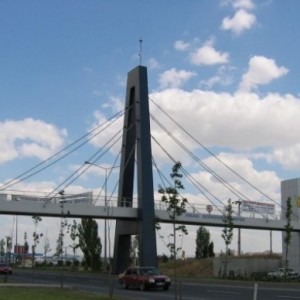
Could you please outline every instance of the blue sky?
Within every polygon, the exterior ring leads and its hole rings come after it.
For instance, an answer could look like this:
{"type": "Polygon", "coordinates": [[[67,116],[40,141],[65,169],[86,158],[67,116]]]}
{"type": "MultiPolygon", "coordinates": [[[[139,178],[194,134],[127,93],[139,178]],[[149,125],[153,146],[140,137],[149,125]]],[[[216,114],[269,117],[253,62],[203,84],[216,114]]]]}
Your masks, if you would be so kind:
{"type": "MultiPolygon", "coordinates": [[[[298,56],[300,52],[298,22],[300,3],[296,0],[259,0],[145,1],[30,1],[1,1],[0,6],[0,99],[1,103],[0,118],[0,184],[9,180],[58,151],[122,109],[124,104],[127,72],[139,64],[140,39],[142,39],[142,64],[148,67],[149,96],[220,158],[248,180],[279,203],[280,199],[280,181],[299,176],[300,158],[299,122],[300,105],[298,80],[300,69],[298,56]]],[[[70,173],[100,147],[107,135],[103,134],[86,148],[52,169],[13,187],[17,191],[51,191],[70,173]]],[[[153,123],[152,134],[165,141],[164,147],[171,152],[175,150],[179,160],[192,171],[195,177],[225,202],[232,195],[214,181],[208,173],[196,167],[185,154],[176,150],[169,139],[153,123]]],[[[181,134],[180,139],[231,183],[253,200],[266,201],[263,197],[222,169],[210,156],[181,134]]],[[[99,188],[99,182],[103,182],[103,172],[93,170],[69,188],[69,192],[80,192],[99,188]]],[[[259,232],[260,240],[255,240],[257,233],[248,233],[243,251],[263,251],[269,248],[268,233],[259,232]],[[262,245],[254,249],[253,244],[262,245]]],[[[223,248],[219,229],[210,229],[218,252],[223,248]]],[[[170,165],[154,144],[153,151],[163,168],[170,169],[170,165]]],[[[205,205],[207,200],[187,190],[190,200],[205,205]]],[[[187,252],[193,256],[194,229],[191,229],[187,252]]],[[[24,217],[22,231],[32,232],[32,222],[24,217]]],[[[114,149],[106,161],[99,162],[109,166],[118,149],[114,149]]],[[[6,231],[11,231],[12,217],[1,217],[8,219],[6,231]]],[[[274,250],[281,251],[281,242],[278,235],[274,250]]],[[[158,117],[162,117],[155,107],[151,106],[152,113],[158,117]]],[[[57,238],[49,231],[52,241],[57,238]]],[[[57,225],[59,220],[50,221],[57,225]]]]}

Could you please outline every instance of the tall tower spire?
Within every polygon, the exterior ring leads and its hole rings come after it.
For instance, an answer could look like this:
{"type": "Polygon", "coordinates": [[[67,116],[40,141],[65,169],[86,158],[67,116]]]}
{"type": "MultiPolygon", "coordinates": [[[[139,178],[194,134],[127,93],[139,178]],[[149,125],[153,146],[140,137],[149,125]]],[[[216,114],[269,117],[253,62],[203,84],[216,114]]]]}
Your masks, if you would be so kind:
{"type": "Polygon", "coordinates": [[[130,265],[130,257],[131,235],[139,235],[139,266],[157,266],[156,260],[157,256],[156,243],[154,203],[153,177],[152,170],[152,159],[148,94],[147,69],[143,66],[139,66],[128,73],[126,95],[126,110],[124,118],[124,124],[122,146],[119,183],[118,206],[133,207],[134,181],[134,174],[136,168],[138,203],[139,215],[138,219],[133,221],[117,220],[116,223],[113,272],[117,273],[121,272],[130,265]],[[135,167],[135,159],[137,167],[135,167]]]}
{"type": "Polygon", "coordinates": [[[139,48],[139,65],[142,65],[143,52],[141,51],[143,51],[142,46],[143,41],[141,38],[139,41],[140,50],[139,48]]]}

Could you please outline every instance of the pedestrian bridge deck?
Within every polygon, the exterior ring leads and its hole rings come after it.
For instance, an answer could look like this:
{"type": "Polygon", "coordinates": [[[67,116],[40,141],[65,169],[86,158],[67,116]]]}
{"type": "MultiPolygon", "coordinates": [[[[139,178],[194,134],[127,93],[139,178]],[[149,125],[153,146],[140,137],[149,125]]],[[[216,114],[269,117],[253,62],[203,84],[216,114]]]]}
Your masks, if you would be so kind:
{"type": "MultiPolygon", "coordinates": [[[[138,219],[139,211],[138,207],[126,207],[110,206],[97,206],[90,203],[84,203],[76,204],[67,202],[63,203],[47,201],[16,201],[0,199],[0,214],[19,215],[27,215],[29,216],[36,215],[52,217],[57,217],[78,218],[89,217],[99,219],[120,219],[133,221],[138,219]]],[[[281,219],[275,219],[259,216],[237,216],[233,215],[233,219],[234,227],[239,228],[274,230],[285,230],[286,221],[281,219]]],[[[224,227],[223,215],[221,213],[217,214],[201,213],[192,208],[187,208],[187,211],[180,216],[176,218],[176,223],[190,225],[198,225],[224,227]]],[[[159,209],[155,209],[155,214],[160,223],[172,223],[168,211],[160,206],[159,209]]],[[[300,221],[292,221],[293,231],[300,231],[300,221]]]]}

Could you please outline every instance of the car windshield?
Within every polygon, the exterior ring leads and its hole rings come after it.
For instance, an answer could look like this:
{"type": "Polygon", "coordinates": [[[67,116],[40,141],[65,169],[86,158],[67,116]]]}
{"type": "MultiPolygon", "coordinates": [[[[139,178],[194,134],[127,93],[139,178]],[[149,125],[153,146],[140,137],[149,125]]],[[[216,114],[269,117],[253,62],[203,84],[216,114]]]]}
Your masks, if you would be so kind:
{"type": "Polygon", "coordinates": [[[158,275],[160,274],[158,270],[154,268],[144,267],[146,268],[140,268],[140,274],[143,275],[158,275]]]}

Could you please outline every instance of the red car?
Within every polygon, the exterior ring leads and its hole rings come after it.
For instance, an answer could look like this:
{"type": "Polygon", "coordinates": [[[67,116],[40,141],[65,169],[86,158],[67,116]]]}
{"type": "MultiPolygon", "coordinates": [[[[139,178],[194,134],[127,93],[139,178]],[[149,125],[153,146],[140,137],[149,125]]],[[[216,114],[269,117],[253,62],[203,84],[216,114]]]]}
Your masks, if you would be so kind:
{"type": "Polygon", "coordinates": [[[137,288],[141,290],[147,290],[150,288],[161,288],[165,290],[168,290],[171,284],[171,281],[169,277],[161,274],[155,267],[129,267],[126,271],[119,275],[119,282],[122,286],[122,287],[126,289],[130,287],[137,288]]]}
{"type": "Polygon", "coordinates": [[[11,266],[7,265],[9,264],[4,263],[0,263],[0,273],[3,274],[7,274],[11,275],[12,274],[12,270],[11,266]]]}

